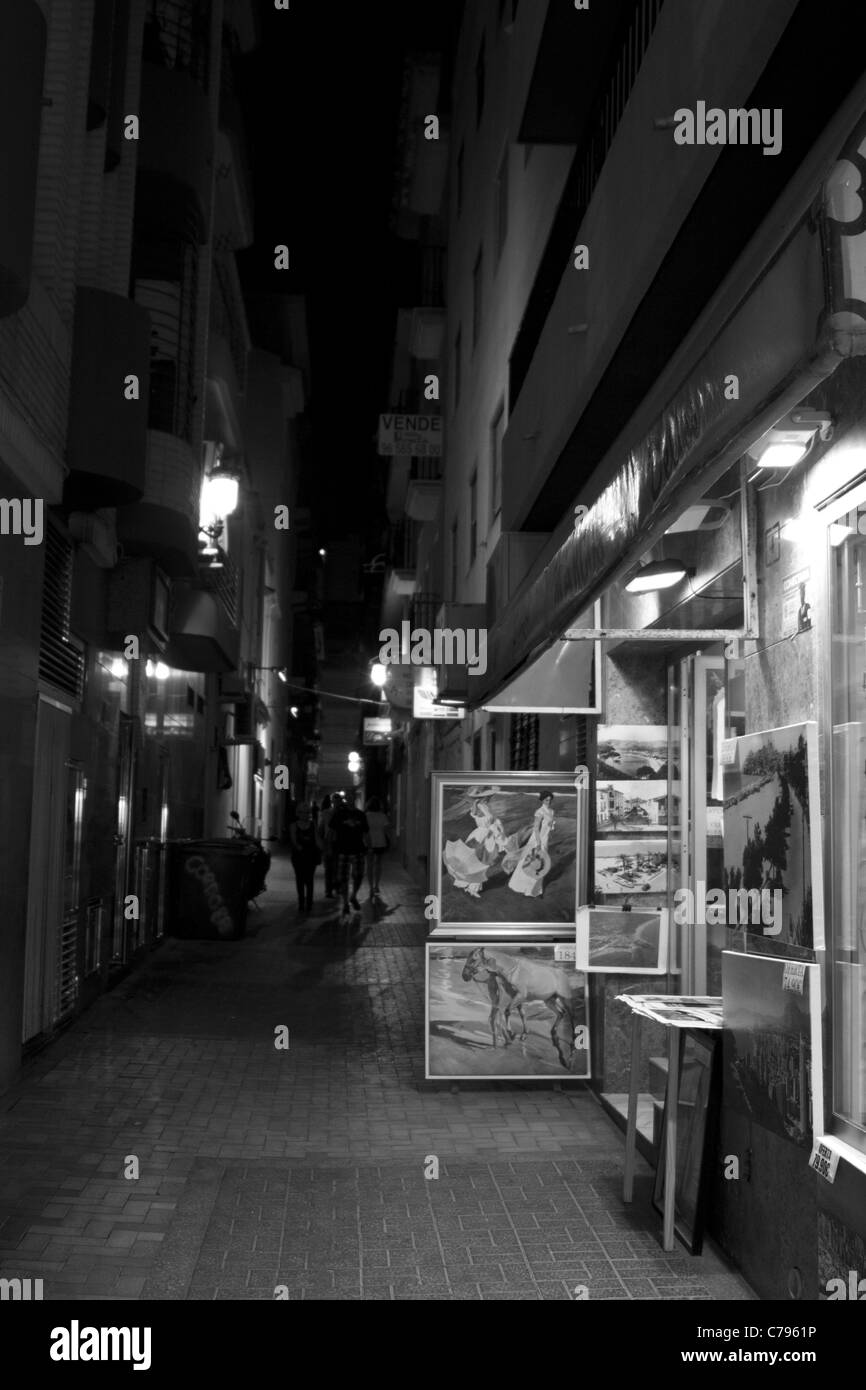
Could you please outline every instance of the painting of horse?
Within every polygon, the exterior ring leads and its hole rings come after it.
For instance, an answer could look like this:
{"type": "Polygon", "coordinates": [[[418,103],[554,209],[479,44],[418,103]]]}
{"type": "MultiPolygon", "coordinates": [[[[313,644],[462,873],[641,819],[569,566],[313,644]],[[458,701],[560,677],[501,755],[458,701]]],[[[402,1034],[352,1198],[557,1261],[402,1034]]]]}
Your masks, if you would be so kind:
{"type": "Polygon", "coordinates": [[[557,959],[557,948],[551,943],[505,942],[427,943],[427,1076],[472,1079],[587,1078],[590,1074],[588,998],[585,973],[576,970],[572,961],[557,959]]]}

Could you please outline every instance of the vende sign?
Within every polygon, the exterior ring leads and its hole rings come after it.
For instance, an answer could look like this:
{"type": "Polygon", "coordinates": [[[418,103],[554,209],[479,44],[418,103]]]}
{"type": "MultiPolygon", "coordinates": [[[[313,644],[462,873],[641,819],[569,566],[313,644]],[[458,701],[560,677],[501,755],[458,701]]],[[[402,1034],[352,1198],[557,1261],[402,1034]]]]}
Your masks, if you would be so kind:
{"type": "Polygon", "coordinates": [[[379,418],[378,453],[384,456],[400,456],[440,458],[442,450],[442,417],[438,415],[410,414],[382,414],[379,418]]]}

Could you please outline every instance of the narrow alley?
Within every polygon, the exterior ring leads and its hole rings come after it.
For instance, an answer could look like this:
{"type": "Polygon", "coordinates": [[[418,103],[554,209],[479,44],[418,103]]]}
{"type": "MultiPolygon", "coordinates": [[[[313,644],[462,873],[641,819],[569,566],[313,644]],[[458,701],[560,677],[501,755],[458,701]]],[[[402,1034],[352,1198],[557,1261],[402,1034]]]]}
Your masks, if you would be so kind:
{"type": "Polygon", "coordinates": [[[651,1171],[641,1161],[633,1208],[621,1204],[623,1138],[586,1087],[505,1083],[452,1087],[423,1081],[424,920],[421,895],[392,857],[383,876],[383,902],[374,919],[364,891],[360,926],[346,928],[323,896],[320,870],[313,914],[298,920],[288,859],[277,858],[261,910],[251,912],[246,937],[234,942],[165,940],[153,954],[33,1061],[0,1106],[0,1275],[43,1280],[45,1299],[536,1300],[544,1299],[669,1300],[751,1299],[749,1288],[706,1246],[702,1257],[661,1250],[658,1218],[650,1206],[651,1171]],[[274,1047],[280,1025],[289,1029],[289,1049],[274,1047]],[[424,1178],[432,1156],[439,1160],[439,1179],[424,1178]]]}

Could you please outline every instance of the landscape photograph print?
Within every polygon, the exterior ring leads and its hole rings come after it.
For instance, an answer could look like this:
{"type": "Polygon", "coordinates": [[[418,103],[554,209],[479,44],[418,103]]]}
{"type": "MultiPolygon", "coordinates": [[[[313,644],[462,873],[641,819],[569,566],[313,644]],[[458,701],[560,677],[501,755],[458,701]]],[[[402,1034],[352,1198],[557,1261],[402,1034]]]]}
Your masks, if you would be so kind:
{"type": "Polygon", "coordinates": [[[593,972],[640,974],[665,974],[668,967],[668,915],[666,910],[649,911],[580,907],[577,916],[577,947],[576,962],[579,968],[593,972]]]}
{"type": "Polygon", "coordinates": [[[439,928],[507,927],[545,931],[551,928],[573,929],[577,887],[578,819],[585,792],[578,795],[573,775],[502,773],[483,781],[481,775],[433,774],[432,855],[431,893],[439,899],[439,928]]]}
{"type": "Polygon", "coordinates": [[[595,845],[595,896],[627,895],[636,897],[644,894],[666,893],[668,877],[668,848],[666,839],[617,841],[613,840],[596,840],[595,845]]]}
{"type": "Polygon", "coordinates": [[[511,1079],[588,1078],[590,1074],[589,1016],[586,977],[572,962],[556,960],[554,943],[506,941],[427,942],[426,1037],[426,1077],[455,1079],[511,1079]]]}
{"type": "Polygon", "coordinates": [[[668,767],[668,730],[666,725],[600,725],[598,729],[596,763],[598,781],[657,781],[666,782],[669,776],[674,779],[679,777],[679,766],[668,767]]]}
{"type": "MultiPolygon", "coordinates": [[[[724,770],[724,866],[723,887],[727,895],[730,890],[758,890],[752,901],[756,905],[761,891],[781,892],[781,931],[774,934],[775,941],[812,949],[823,949],[824,938],[820,816],[812,816],[812,795],[817,807],[817,726],[813,721],[738,737],[735,762],[724,770]]],[[[744,930],[764,934],[759,911],[754,905],[744,930]]]]}
{"type": "Polygon", "coordinates": [[[823,1089],[819,966],[803,964],[802,991],[785,985],[787,960],[724,950],[722,960],[724,1074],[726,1102],[757,1125],[804,1148],[811,1147],[813,1134],[823,1132],[823,1089]]]}

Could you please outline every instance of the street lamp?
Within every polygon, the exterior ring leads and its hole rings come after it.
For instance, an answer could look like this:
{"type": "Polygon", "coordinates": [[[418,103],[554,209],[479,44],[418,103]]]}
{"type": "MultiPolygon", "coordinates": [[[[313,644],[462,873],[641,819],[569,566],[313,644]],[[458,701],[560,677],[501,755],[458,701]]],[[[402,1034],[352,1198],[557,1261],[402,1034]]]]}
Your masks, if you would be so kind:
{"type": "Polygon", "coordinates": [[[371,682],[380,688],[384,687],[388,679],[389,674],[386,666],[381,663],[377,662],[373,664],[371,671],[371,682]]]}

